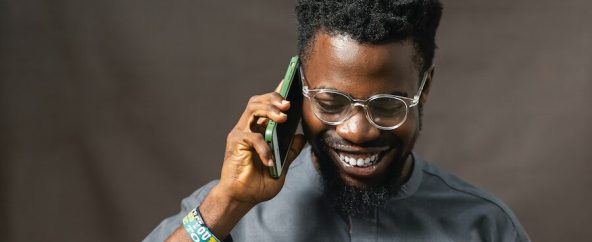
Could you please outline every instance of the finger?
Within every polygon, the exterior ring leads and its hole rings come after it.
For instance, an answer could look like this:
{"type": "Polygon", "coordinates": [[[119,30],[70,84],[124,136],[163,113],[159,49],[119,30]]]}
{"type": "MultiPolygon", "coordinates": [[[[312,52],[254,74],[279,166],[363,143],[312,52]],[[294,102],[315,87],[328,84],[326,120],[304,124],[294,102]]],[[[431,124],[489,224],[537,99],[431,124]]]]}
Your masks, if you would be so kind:
{"type": "Polygon", "coordinates": [[[270,103],[274,105],[283,110],[287,110],[289,107],[289,101],[286,101],[279,93],[275,92],[271,92],[266,94],[253,96],[249,101],[249,103],[270,103]]]}
{"type": "Polygon", "coordinates": [[[288,152],[287,156],[282,173],[281,177],[284,177],[284,180],[288,169],[291,164],[295,158],[299,155],[303,148],[306,143],[306,141],[304,135],[300,134],[296,134],[293,139],[292,144],[289,151],[288,152]]]}
{"type": "Polygon", "coordinates": [[[262,117],[258,118],[258,119],[256,123],[258,124],[256,125],[264,126],[266,125],[269,119],[267,118],[262,117]]]}
{"type": "MultiPolygon", "coordinates": [[[[265,111],[258,110],[262,108],[268,110],[270,106],[266,106],[263,104],[270,104],[274,106],[278,109],[283,111],[288,110],[290,106],[289,102],[283,100],[280,94],[274,93],[267,93],[269,94],[260,95],[251,97],[247,106],[245,110],[241,116],[236,126],[242,129],[246,129],[250,127],[255,124],[255,122],[262,118],[271,118],[265,115],[265,111]]],[[[267,122],[267,120],[262,120],[258,123],[261,127],[262,124],[267,122]]],[[[274,112],[276,115],[283,116],[280,113],[274,112]]],[[[283,117],[276,117],[281,119],[283,117]]]]}
{"type": "Polygon", "coordinates": [[[257,123],[258,119],[262,118],[266,118],[273,121],[279,123],[284,123],[287,119],[287,114],[281,111],[275,106],[269,104],[255,103],[250,105],[249,107],[251,114],[247,124],[250,130],[255,132],[253,125],[257,123]]]}
{"type": "Polygon", "coordinates": [[[276,93],[279,93],[281,89],[283,82],[283,78],[278,85],[275,90],[276,93]]]}
{"type": "Polygon", "coordinates": [[[273,166],[273,163],[271,150],[269,146],[266,142],[261,134],[257,133],[245,133],[245,137],[244,141],[250,146],[253,147],[262,162],[263,165],[268,166],[273,166]]]}

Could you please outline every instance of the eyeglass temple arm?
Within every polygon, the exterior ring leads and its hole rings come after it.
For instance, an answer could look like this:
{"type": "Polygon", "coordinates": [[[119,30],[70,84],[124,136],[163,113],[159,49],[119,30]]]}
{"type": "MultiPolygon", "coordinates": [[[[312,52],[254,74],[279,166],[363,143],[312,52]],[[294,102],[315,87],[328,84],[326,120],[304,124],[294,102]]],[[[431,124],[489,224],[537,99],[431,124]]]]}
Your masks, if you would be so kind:
{"type": "Polygon", "coordinates": [[[308,97],[309,93],[309,91],[308,87],[305,82],[304,73],[302,69],[302,67],[300,64],[299,69],[300,75],[302,87],[303,95],[306,97],[308,97]]]}
{"type": "Polygon", "coordinates": [[[428,73],[426,72],[424,72],[423,77],[418,90],[418,93],[415,95],[411,104],[411,106],[414,106],[418,104],[420,100],[421,94],[422,92],[427,79],[428,73]]]}

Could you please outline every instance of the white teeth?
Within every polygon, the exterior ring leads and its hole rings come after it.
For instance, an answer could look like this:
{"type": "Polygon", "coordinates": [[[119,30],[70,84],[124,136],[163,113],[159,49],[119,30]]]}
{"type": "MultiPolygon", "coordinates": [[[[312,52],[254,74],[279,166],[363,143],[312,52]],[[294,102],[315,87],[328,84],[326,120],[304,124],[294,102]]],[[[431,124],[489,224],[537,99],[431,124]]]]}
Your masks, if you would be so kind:
{"type": "Polygon", "coordinates": [[[357,165],[356,159],[354,158],[348,157],[349,161],[349,164],[353,166],[357,165]]]}
{"type": "Polygon", "coordinates": [[[365,167],[372,165],[376,162],[379,154],[375,154],[367,157],[365,158],[357,158],[350,157],[341,153],[339,155],[340,160],[348,165],[352,166],[365,167]]]}

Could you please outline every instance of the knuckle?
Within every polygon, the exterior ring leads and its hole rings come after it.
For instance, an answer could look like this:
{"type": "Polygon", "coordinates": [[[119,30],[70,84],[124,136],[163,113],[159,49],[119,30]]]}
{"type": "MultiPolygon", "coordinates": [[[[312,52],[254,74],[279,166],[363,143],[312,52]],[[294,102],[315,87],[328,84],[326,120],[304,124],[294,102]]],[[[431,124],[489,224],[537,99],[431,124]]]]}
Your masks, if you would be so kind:
{"type": "Polygon", "coordinates": [[[253,112],[257,112],[257,114],[261,116],[268,117],[273,114],[278,112],[278,109],[274,106],[270,104],[262,104],[257,106],[256,110],[253,110],[253,112]]]}
{"type": "Polygon", "coordinates": [[[256,106],[255,103],[251,102],[249,102],[246,108],[246,111],[251,111],[251,112],[255,110],[256,106]]]}
{"type": "Polygon", "coordinates": [[[226,138],[227,142],[228,143],[232,143],[234,141],[237,134],[237,131],[233,129],[233,130],[228,133],[226,138]]]}
{"type": "Polygon", "coordinates": [[[278,113],[282,111],[281,110],[280,107],[270,104],[269,106],[271,110],[272,111],[276,113],[276,114],[280,114],[278,113]]]}
{"type": "Polygon", "coordinates": [[[265,104],[263,108],[266,112],[271,113],[276,111],[276,110],[275,106],[274,106],[270,104],[265,104]]]}
{"type": "Polygon", "coordinates": [[[256,102],[259,98],[261,96],[257,95],[252,96],[250,97],[248,102],[251,103],[256,102]]]}

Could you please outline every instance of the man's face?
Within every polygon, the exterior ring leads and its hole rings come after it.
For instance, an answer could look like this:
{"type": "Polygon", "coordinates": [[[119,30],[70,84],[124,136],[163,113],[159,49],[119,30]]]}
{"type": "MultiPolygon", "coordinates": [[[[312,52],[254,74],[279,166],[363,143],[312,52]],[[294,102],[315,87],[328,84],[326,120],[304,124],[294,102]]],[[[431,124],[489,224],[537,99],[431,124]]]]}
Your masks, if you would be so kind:
{"type": "MultiPolygon", "coordinates": [[[[407,158],[414,145],[419,132],[419,115],[417,106],[410,108],[405,122],[399,127],[393,130],[382,130],[370,124],[362,107],[356,107],[352,116],[341,124],[333,126],[324,123],[315,116],[309,99],[305,99],[303,110],[303,125],[306,136],[313,149],[316,165],[333,168],[346,186],[362,188],[379,185],[399,180],[403,170],[408,169],[411,163],[407,158]],[[378,161],[367,167],[348,166],[339,158],[345,156],[365,159],[378,154],[378,161]]],[[[419,73],[417,64],[414,60],[416,55],[413,42],[409,40],[379,45],[361,44],[350,38],[340,35],[330,35],[319,31],[316,37],[303,68],[306,81],[310,89],[329,88],[345,93],[356,99],[364,100],[376,94],[394,94],[412,98],[417,93],[420,78],[424,73],[419,73]]],[[[428,77],[428,83],[432,77],[428,77]]]]}

